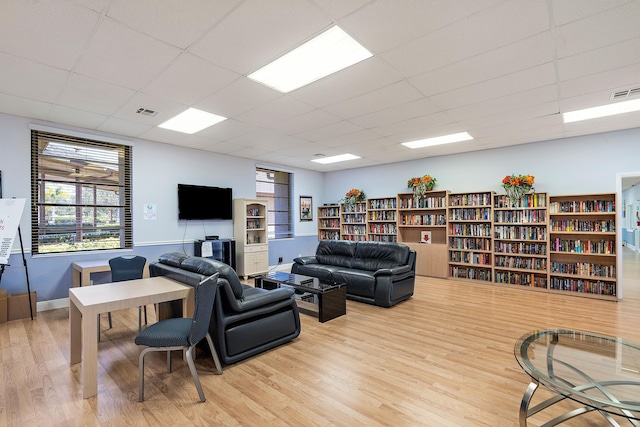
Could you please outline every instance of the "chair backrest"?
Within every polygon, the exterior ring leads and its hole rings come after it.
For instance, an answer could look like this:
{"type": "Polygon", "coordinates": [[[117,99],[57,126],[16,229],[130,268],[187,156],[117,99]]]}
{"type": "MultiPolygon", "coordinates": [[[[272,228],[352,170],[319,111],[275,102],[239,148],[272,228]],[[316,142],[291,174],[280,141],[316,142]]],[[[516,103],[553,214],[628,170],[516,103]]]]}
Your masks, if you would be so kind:
{"type": "Polygon", "coordinates": [[[189,340],[191,346],[201,341],[206,335],[209,329],[213,306],[215,300],[217,284],[219,272],[209,276],[195,286],[195,305],[189,340]]]}
{"type": "Polygon", "coordinates": [[[109,262],[112,278],[112,282],[116,282],[129,280],[140,279],[143,277],[144,267],[146,263],[146,258],[139,256],[135,256],[131,257],[118,257],[110,259],[109,262]]]}

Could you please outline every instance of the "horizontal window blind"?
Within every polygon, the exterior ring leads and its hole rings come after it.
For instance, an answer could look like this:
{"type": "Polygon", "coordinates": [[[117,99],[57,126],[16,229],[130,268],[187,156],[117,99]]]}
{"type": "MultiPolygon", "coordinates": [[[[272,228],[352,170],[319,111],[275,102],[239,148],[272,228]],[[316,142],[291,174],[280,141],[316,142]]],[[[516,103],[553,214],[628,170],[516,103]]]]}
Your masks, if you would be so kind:
{"type": "Polygon", "coordinates": [[[291,173],[279,171],[256,167],[256,197],[268,200],[268,238],[272,239],[287,238],[293,237],[291,219],[291,173]]]}

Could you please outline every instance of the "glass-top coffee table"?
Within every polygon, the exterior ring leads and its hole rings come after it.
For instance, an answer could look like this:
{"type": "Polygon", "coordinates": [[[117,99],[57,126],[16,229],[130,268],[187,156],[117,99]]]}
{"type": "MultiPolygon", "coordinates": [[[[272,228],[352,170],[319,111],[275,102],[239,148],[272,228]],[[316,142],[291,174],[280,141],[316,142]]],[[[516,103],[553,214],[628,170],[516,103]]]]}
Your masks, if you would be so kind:
{"type": "Polygon", "coordinates": [[[300,312],[316,316],[320,322],[324,322],[346,314],[346,284],[341,283],[321,281],[317,278],[298,274],[292,274],[280,271],[273,271],[261,276],[257,276],[254,281],[254,286],[258,288],[271,289],[284,286],[294,288],[296,301],[300,312]]]}
{"type": "Polygon", "coordinates": [[[543,426],[553,426],[574,417],[594,410],[600,412],[609,423],[614,426],[620,425],[612,415],[626,418],[631,425],[640,426],[640,345],[625,341],[620,338],[588,332],[556,329],[529,332],[516,341],[514,351],[516,360],[532,380],[525,392],[520,406],[519,417],[520,426],[527,426],[527,418],[565,399],[571,399],[583,406],[556,417],[543,426]],[[536,390],[540,384],[558,395],[530,408],[529,405],[536,390]]]}

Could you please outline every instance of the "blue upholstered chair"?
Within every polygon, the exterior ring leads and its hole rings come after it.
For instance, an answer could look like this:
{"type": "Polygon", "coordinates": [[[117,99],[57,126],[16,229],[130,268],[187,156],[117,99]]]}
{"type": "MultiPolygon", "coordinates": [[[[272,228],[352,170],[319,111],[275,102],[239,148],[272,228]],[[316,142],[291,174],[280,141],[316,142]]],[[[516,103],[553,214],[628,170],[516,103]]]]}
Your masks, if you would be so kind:
{"type": "Polygon", "coordinates": [[[144,358],[147,353],[154,351],[167,351],[167,367],[169,374],[171,371],[171,350],[186,350],[186,359],[193,378],[201,401],[205,402],[205,398],[194,363],[194,348],[202,339],[206,338],[219,375],[222,374],[222,368],[212,340],[208,331],[217,287],[218,273],[215,274],[207,277],[195,286],[195,306],[193,318],[170,318],[151,325],[139,334],[135,340],[135,344],[147,346],[141,353],[139,357],[139,402],[144,401],[144,358]]]}
{"type": "MultiPolygon", "coordinates": [[[[110,269],[111,269],[112,282],[116,282],[139,279],[143,278],[144,268],[146,262],[146,258],[139,256],[133,256],[131,257],[117,257],[109,260],[110,269]]],[[[141,331],[142,307],[138,307],[139,313],[138,330],[141,331]]],[[[111,313],[108,312],[109,328],[112,328],[112,322],[111,313]]],[[[146,306],[144,306],[144,310],[145,326],[147,323],[147,313],[146,306]]]]}

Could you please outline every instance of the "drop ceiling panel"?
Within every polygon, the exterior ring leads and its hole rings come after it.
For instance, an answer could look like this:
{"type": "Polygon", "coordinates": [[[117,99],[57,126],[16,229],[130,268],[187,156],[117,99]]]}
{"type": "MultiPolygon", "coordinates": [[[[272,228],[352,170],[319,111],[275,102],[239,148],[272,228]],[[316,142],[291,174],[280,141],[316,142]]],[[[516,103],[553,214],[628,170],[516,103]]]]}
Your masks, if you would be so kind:
{"type": "Polygon", "coordinates": [[[563,25],[575,21],[587,18],[594,15],[597,15],[605,11],[626,4],[628,0],[587,1],[581,0],[562,0],[564,1],[549,2],[555,25],[563,25]]]}
{"type": "Polygon", "coordinates": [[[48,120],[49,116],[49,112],[52,106],[52,104],[20,97],[13,96],[0,93],[0,109],[3,113],[35,119],[48,120]]]}
{"type": "Polygon", "coordinates": [[[195,107],[208,111],[218,111],[220,115],[231,118],[254,109],[278,98],[282,96],[282,94],[246,78],[239,78],[224,88],[195,104],[195,107]]]}
{"type": "Polygon", "coordinates": [[[353,12],[365,5],[372,2],[374,0],[351,0],[347,2],[343,0],[311,0],[319,6],[332,18],[336,20],[340,19],[353,12]]]}
{"type": "Polygon", "coordinates": [[[143,92],[138,92],[113,114],[113,116],[119,118],[148,125],[158,125],[164,122],[187,109],[188,107],[182,104],[159,98],[143,92]],[[139,108],[144,108],[156,111],[158,115],[154,117],[136,113],[139,108]]]}
{"type": "Polygon", "coordinates": [[[124,23],[128,26],[157,39],[162,40],[184,49],[200,38],[241,1],[237,0],[189,0],[188,7],[183,2],[168,0],[116,0],[109,6],[108,16],[124,23]]]}
{"type": "Polygon", "coordinates": [[[228,119],[214,125],[199,132],[202,136],[212,138],[219,141],[225,141],[239,136],[258,131],[261,128],[250,124],[237,121],[233,119],[228,119]]]}
{"type": "Polygon", "coordinates": [[[104,19],[101,24],[92,41],[76,68],[77,73],[92,76],[97,79],[133,89],[138,90],[157,77],[180,53],[179,49],[128,28],[121,24],[110,19],[104,19]]]}
{"type": "Polygon", "coordinates": [[[39,100],[45,102],[54,102],[69,75],[69,72],[61,69],[45,65],[18,57],[0,52],[0,93],[12,94],[35,100],[39,100]]]}
{"type": "Polygon", "coordinates": [[[558,58],[562,58],[621,42],[627,39],[640,37],[640,26],[638,20],[640,13],[640,2],[630,2],[619,7],[605,11],[600,14],[590,16],[584,19],[566,24],[556,28],[556,36],[561,42],[557,44],[557,52],[558,58]]]}
{"type": "Polygon", "coordinates": [[[345,145],[360,143],[369,143],[373,141],[384,141],[388,144],[393,143],[389,140],[381,137],[377,134],[369,130],[363,130],[355,132],[349,133],[345,135],[340,135],[319,140],[318,142],[325,146],[333,148],[347,146],[345,145]]]}
{"type": "Polygon", "coordinates": [[[71,70],[95,29],[101,16],[96,12],[68,1],[45,2],[39,1],[10,0],[2,2],[2,12],[0,16],[0,51],[6,52],[42,63],[66,70],[71,70]]]}
{"type": "Polygon", "coordinates": [[[333,138],[340,135],[346,135],[361,131],[362,128],[350,122],[344,121],[345,120],[330,124],[308,131],[307,131],[294,135],[300,138],[312,141],[320,141],[326,139],[333,138]]]}
{"type": "Polygon", "coordinates": [[[401,135],[410,132],[421,134],[420,139],[439,135],[437,134],[433,134],[430,130],[431,128],[440,126],[454,122],[454,121],[448,114],[440,112],[440,113],[430,114],[413,118],[399,122],[372,128],[371,130],[377,134],[384,136],[401,135]]]}
{"type": "Polygon", "coordinates": [[[578,78],[613,70],[640,62],[640,38],[629,39],[622,42],[557,60],[558,73],[560,81],[564,81],[578,78]]]}
{"type": "Polygon", "coordinates": [[[107,116],[85,111],[74,109],[59,105],[53,105],[48,116],[48,120],[59,123],[84,128],[95,129],[101,125],[106,120],[107,116]]]}
{"type": "Polygon", "coordinates": [[[272,124],[272,128],[288,135],[296,134],[311,130],[330,124],[338,122],[342,119],[321,109],[316,109],[304,114],[272,124]]]}
{"type": "Polygon", "coordinates": [[[77,109],[82,109],[87,105],[91,105],[94,112],[105,115],[111,115],[135,95],[135,91],[100,81],[81,75],[73,73],[69,78],[66,86],[57,100],[58,104],[77,109]]]}
{"type": "Polygon", "coordinates": [[[623,90],[640,87],[640,63],[633,65],[619,68],[609,71],[595,74],[559,83],[559,87],[561,92],[564,97],[573,97],[578,96],[586,92],[608,90],[612,93],[623,90]]]}
{"type": "MultiPolygon", "coordinates": [[[[163,98],[176,100],[187,105],[193,105],[207,96],[223,88],[241,76],[212,64],[203,59],[189,53],[184,53],[155,79],[143,89],[147,93],[163,98]]],[[[206,110],[212,113],[221,114],[214,111],[206,110]]]]}
{"type": "Polygon", "coordinates": [[[426,115],[441,111],[439,107],[431,100],[427,98],[417,100],[373,113],[366,114],[362,116],[351,118],[350,121],[359,125],[365,128],[370,128],[403,121],[414,117],[426,115]]]}
{"type": "Polygon", "coordinates": [[[113,117],[108,117],[103,123],[99,125],[98,130],[115,134],[133,137],[137,137],[154,127],[151,125],[146,125],[113,117]]]}
{"type": "Polygon", "coordinates": [[[274,122],[280,122],[303,114],[314,110],[314,107],[310,106],[290,97],[283,96],[248,112],[237,116],[235,119],[259,126],[268,126],[274,122]]]}
{"type": "Polygon", "coordinates": [[[243,75],[249,74],[328,28],[332,22],[318,9],[306,1],[290,0],[262,0],[245,2],[235,10],[218,25],[190,48],[192,52],[212,62],[243,75]]]}

